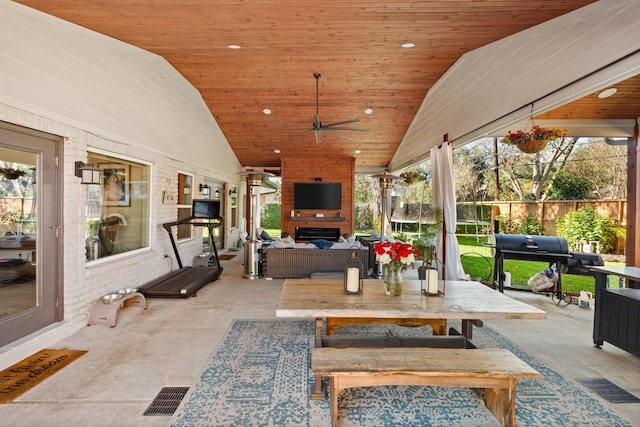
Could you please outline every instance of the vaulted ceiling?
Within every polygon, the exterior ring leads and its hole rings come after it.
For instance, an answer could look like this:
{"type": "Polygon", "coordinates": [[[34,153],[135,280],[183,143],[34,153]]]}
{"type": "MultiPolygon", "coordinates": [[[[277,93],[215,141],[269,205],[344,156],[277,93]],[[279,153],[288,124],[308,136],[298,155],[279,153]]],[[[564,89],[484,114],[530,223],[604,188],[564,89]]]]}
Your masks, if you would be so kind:
{"type": "MultiPolygon", "coordinates": [[[[279,167],[281,157],[355,156],[357,168],[385,168],[390,162],[427,92],[442,75],[465,53],[594,2],[590,0],[542,0],[527,2],[520,0],[454,0],[392,1],[348,0],[317,2],[296,0],[97,0],[19,0],[23,4],[162,56],[198,89],[242,165],[256,167],[279,167]],[[321,124],[356,119],[360,121],[337,126],[369,129],[365,132],[338,129],[334,131],[352,140],[322,132],[320,144],[311,129],[316,111],[316,80],[313,73],[320,73],[318,111],[321,124]],[[411,42],[414,47],[402,47],[411,42]]],[[[624,83],[623,97],[612,97],[593,106],[590,96],[545,114],[543,118],[640,118],[640,78],[636,77],[624,83]]]]}

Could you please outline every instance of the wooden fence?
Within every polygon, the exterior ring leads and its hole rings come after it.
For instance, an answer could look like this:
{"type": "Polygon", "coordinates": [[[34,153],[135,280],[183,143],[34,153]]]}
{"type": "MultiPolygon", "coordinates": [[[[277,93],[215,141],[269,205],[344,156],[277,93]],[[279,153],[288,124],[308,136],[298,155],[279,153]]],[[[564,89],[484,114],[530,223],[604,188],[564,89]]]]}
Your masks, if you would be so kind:
{"type": "MultiPolygon", "coordinates": [[[[528,215],[533,215],[541,222],[545,230],[545,235],[556,235],[556,219],[584,207],[590,206],[594,206],[596,211],[600,214],[608,216],[613,222],[626,228],[627,224],[627,200],[571,200],[566,201],[512,202],[493,202],[489,205],[498,207],[500,215],[505,217],[510,215],[514,220],[520,223],[524,222],[528,215]]],[[[626,238],[618,238],[614,247],[618,253],[623,253],[625,248],[626,238]]]]}
{"type": "MultiPolygon", "coordinates": [[[[596,211],[611,218],[613,222],[627,228],[627,200],[571,200],[569,201],[500,201],[480,203],[466,202],[458,202],[456,206],[458,222],[458,232],[466,232],[474,229],[468,225],[479,224],[481,232],[486,231],[486,226],[490,226],[492,219],[492,211],[495,206],[499,209],[499,215],[506,217],[510,216],[516,223],[523,223],[529,215],[532,215],[542,223],[546,235],[556,235],[556,219],[583,207],[594,206],[596,211]]],[[[422,210],[419,203],[398,205],[393,210],[392,222],[400,224],[414,224],[418,222],[428,223],[433,221],[433,210],[430,204],[423,204],[422,210]]],[[[625,238],[618,238],[614,245],[616,252],[623,253],[625,248],[625,238]]]]}

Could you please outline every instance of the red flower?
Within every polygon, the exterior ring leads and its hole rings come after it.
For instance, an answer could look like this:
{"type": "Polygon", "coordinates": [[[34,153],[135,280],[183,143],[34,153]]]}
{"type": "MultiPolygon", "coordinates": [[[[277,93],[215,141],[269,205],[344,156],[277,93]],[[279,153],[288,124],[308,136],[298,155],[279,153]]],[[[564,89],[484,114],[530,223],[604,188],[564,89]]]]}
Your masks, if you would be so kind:
{"type": "Polygon", "coordinates": [[[396,268],[404,264],[409,264],[415,261],[416,249],[411,244],[399,242],[392,243],[390,242],[386,242],[382,243],[378,243],[373,247],[376,255],[376,260],[382,264],[389,264],[396,268]]]}

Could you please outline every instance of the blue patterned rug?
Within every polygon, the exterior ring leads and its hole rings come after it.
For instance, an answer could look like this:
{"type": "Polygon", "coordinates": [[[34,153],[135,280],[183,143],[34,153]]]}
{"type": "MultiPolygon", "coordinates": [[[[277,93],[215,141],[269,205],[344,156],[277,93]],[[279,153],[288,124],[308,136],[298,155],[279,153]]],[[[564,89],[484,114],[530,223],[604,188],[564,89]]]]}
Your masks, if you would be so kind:
{"type": "MultiPolygon", "coordinates": [[[[328,400],[309,400],[310,372],[310,349],[313,344],[313,322],[292,320],[237,320],[233,324],[201,375],[200,380],[189,392],[170,421],[170,426],[330,426],[328,400]]],[[[496,426],[500,424],[469,389],[440,387],[390,386],[349,389],[340,394],[340,426],[496,426]]],[[[628,422],[614,414],[601,403],[488,327],[474,329],[474,343],[480,347],[507,348],[543,374],[543,379],[526,379],[518,381],[516,411],[519,426],[632,426],[628,422]]],[[[335,333],[383,332],[394,328],[404,334],[431,334],[430,327],[409,329],[384,325],[349,327],[335,333]]]]}

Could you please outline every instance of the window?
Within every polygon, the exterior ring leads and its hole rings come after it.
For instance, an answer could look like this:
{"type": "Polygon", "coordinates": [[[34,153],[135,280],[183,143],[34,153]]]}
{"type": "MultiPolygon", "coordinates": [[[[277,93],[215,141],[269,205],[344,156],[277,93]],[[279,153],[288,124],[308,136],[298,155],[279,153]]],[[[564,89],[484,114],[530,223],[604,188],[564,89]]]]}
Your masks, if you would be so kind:
{"type": "Polygon", "coordinates": [[[235,185],[231,185],[229,192],[230,196],[229,200],[230,208],[230,228],[238,228],[238,221],[237,217],[238,213],[237,204],[237,188],[235,185]]]}
{"type": "Polygon", "coordinates": [[[132,161],[97,153],[88,153],[88,162],[97,166],[101,171],[101,185],[87,185],[87,201],[85,217],[86,227],[86,261],[92,261],[143,248],[149,245],[148,237],[149,231],[149,208],[150,166],[132,161]]]}
{"type": "MultiPolygon", "coordinates": [[[[178,203],[177,220],[179,221],[187,218],[191,216],[193,193],[193,176],[181,173],[178,173],[178,203]]],[[[182,224],[177,226],[177,239],[188,239],[192,237],[192,226],[189,224],[182,224]]]]}

